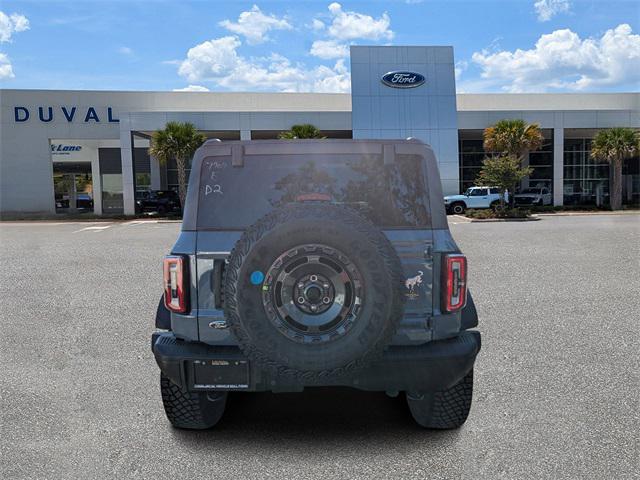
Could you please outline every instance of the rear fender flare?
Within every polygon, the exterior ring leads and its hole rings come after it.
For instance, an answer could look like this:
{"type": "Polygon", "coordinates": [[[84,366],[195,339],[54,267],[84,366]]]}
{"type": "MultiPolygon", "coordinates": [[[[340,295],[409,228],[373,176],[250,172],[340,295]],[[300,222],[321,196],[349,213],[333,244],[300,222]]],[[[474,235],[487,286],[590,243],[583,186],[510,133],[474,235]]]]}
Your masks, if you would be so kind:
{"type": "Polygon", "coordinates": [[[465,306],[462,310],[461,315],[461,325],[460,330],[466,330],[472,328],[477,327],[478,323],[478,319],[477,312],[473,298],[469,290],[467,293],[467,301],[465,306]]]}
{"type": "Polygon", "coordinates": [[[156,328],[168,330],[171,330],[171,315],[169,311],[166,307],[164,303],[164,295],[160,298],[156,313],[155,324],[156,328]]]}

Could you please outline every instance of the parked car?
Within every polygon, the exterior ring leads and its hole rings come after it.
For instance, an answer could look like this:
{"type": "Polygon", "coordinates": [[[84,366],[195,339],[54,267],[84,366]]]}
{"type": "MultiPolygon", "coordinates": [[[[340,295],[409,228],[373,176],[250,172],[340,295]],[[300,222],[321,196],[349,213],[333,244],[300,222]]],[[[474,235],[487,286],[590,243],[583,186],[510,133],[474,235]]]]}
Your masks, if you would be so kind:
{"type": "MultiPolygon", "coordinates": [[[[79,210],[92,210],[94,206],[93,199],[89,193],[81,193],[76,193],[76,208],[79,210]]],[[[66,209],[70,208],[70,199],[68,194],[55,194],[55,205],[56,209],[66,209]]]]}
{"type": "Polygon", "coordinates": [[[64,209],[69,208],[69,200],[68,195],[59,193],[55,193],[55,205],[56,209],[64,209]]]}
{"type": "Polygon", "coordinates": [[[93,199],[89,193],[78,193],[76,196],[76,208],[78,209],[89,210],[93,209],[94,205],[93,199]]]}
{"type": "MultiPolygon", "coordinates": [[[[500,204],[500,192],[498,188],[494,187],[481,187],[476,186],[468,188],[463,194],[444,196],[444,202],[447,213],[462,214],[468,209],[480,209],[497,208],[500,204]]],[[[505,192],[505,202],[508,202],[508,192],[505,192]]]]}
{"type": "Polygon", "coordinates": [[[154,190],[148,191],[136,192],[136,209],[137,213],[156,213],[160,215],[164,215],[172,213],[179,213],[181,212],[179,195],[173,190],[154,190]]]}
{"type": "Polygon", "coordinates": [[[552,204],[552,195],[547,187],[535,187],[533,188],[527,188],[522,190],[518,193],[514,194],[514,201],[516,205],[533,205],[537,206],[550,205],[552,204]]]}
{"type": "Polygon", "coordinates": [[[160,371],[160,389],[166,416],[175,427],[193,429],[212,428],[223,415],[229,391],[301,392],[305,387],[338,386],[385,392],[392,397],[404,392],[415,422],[426,428],[445,429],[461,427],[468,415],[472,399],[474,362],[480,348],[477,313],[467,286],[467,262],[449,232],[436,159],[431,148],[418,141],[323,140],[221,142],[209,140],[194,155],[181,232],[169,255],[164,258],[164,295],[158,306],[152,349],[160,371]]]}

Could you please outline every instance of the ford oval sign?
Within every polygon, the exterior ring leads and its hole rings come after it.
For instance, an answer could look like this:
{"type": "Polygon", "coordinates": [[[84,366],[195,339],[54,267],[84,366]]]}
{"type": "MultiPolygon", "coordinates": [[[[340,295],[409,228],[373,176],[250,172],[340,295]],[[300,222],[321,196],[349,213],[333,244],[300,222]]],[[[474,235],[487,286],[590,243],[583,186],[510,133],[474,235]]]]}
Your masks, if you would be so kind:
{"type": "Polygon", "coordinates": [[[403,71],[391,71],[382,76],[381,80],[386,86],[397,88],[415,88],[425,83],[425,77],[421,74],[415,72],[403,71]]]}

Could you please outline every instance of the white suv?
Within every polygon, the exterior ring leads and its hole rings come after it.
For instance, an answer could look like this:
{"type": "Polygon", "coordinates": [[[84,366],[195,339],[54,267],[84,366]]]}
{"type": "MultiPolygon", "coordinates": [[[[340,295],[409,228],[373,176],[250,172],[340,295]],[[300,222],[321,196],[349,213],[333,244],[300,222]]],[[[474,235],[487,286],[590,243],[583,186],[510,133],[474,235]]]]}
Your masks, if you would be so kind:
{"type": "MultiPolygon", "coordinates": [[[[481,209],[496,208],[500,203],[500,196],[499,189],[495,187],[471,187],[466,190],[464,194],[458,195],[450,195],[444,197],[445,207],[448,213],[460,214],[464,213],[466,209],[481,209]]],[[[508,193],[505,191],[505,202],[508,202],[508,193]]]]}

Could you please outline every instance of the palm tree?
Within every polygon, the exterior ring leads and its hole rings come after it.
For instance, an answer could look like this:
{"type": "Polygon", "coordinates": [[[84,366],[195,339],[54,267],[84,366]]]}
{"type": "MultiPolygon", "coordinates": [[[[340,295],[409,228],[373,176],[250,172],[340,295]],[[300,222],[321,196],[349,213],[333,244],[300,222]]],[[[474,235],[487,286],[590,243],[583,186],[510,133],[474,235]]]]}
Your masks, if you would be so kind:
{"type": "Polygon", "coordinates": [[[600,131],[591,142],[591,157],[609,163],[612,168],[612,188],[610,194],[610,205],[613,210],[617,210],[621,208],[622,200],[622,167],[625,160],[638,156],[640,153],[640,134],[632,129],[628,128],[619,127],[600,131]]]}
{"type": "Polygon", "coordinates": [[[498,121],[494,126],[485,129],[483,136],[483,146],[485,151],[498,153],[504,155],[517,158],[521,161],[528,152],[537,150],[542,146],[544,139],[538,124],[528,124],[524,121],[520,119],[507,119],[498,121]]]}
{"type": "Polygon", "coordinates": [[[325,139],[326,137],[322,135],[319,129],[313,125],[309,124],[300,124],[296,125],[293,125],[289,131],[284,131],[279,134],[279,139],[325,139]]]}
{"type": "MultiPolygon", "coordinates": [[[[527,154],[540,148],[544,142],[544,138],[541,132],[538,124],[527,124],[524,120],[518,119],[505,119],[499,121],[494,125],[485,129],[483,133],[483,147],[486,152],[492,152],[500,157],[508,157],[515,160],[518,166],[522,166],[522,161],[527,154]]],[[[513,207],[514,199],[513,192],[509,192],[509,204],[513,207]]]]}
{"type": "Polygon", "coordinates": [[[187,178],[186,176],[187,164],[197,149],[203,144],[206,139],[204,135],[198,133],[194,125],[190,123],[172,122],[168,122],[163,130],[155,131],[152,136],[149,150],[149,154],[157,159],[162,164],[166,164],[170,159],[175,159],[177,167],[178,177],[178,192],[182,208],[184,206],[187,189],[187,178]]]}

